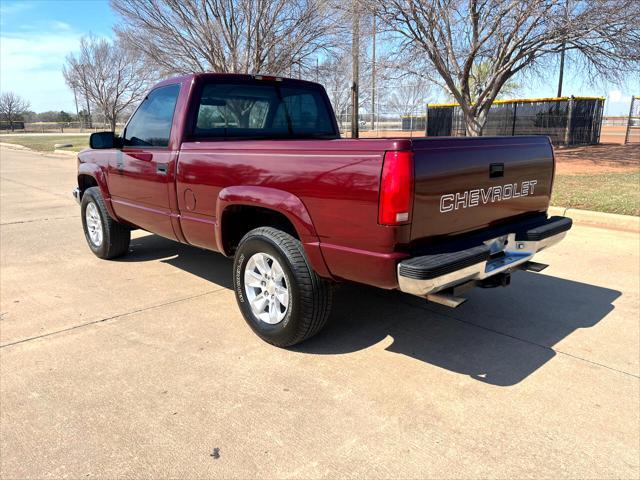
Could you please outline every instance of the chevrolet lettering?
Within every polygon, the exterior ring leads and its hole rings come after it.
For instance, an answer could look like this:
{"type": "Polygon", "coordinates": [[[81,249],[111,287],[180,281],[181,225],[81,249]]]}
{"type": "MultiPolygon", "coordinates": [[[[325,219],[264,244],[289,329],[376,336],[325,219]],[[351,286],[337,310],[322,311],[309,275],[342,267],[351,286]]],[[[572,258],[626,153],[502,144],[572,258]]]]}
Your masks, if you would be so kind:
{"type": "Polygon", "coordinates": [[[440,197],[440,212],[445,213],[464,208],[475,207],[501,201],[535,194],[535,186],[538,180],[530,180],[517,183],[479,188],[453,194],[445,194],[440,197]]]}

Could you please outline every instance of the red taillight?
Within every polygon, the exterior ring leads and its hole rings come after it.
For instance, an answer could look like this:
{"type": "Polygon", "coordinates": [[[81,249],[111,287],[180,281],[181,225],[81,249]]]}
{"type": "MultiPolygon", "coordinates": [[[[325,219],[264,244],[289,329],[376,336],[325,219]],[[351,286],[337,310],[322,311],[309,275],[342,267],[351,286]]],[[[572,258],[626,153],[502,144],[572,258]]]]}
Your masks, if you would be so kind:
{"type": "Polygon", "coordinates": [[[396,225],[409,223],[411,220],[411,214],[413,194],[413,169],[412,152],[408,151],[390,151],[385,154],[384,159],[380,187],[379,214],[379,223],[383,225],[396,225]]]}

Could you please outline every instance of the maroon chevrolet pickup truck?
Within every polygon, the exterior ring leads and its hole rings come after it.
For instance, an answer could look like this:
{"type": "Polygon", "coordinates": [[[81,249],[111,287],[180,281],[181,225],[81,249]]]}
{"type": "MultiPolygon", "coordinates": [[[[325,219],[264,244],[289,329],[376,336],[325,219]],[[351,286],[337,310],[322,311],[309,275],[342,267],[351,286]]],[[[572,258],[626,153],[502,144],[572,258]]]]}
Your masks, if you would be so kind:
{"type": "Polygon", "coordinates": [[[554,152],[547,136],[457,138],[342,139],[324,87],[310,82],[257,75],[196,74],[165,80],[153,88],[126,124],[121,136],[108,132],[94,133],[90,140],[91,148],[79,153],[76,198],[80,204],[83,227],[90,250],[100,258],[111,259],[128,253],[131,229],[139,228],[176,241],[216,251],[234,258],[233,282],[238,305],[249,326],[264,340],[278,346],[293,346],[320,331],[330,314],[333,282],[351,281],[405,292],[450,306],[458,306],[464,299],[459,295],[471,287],[507,286],[515,269],[540,271],[545,265],[530,261],[535,253],[560,241],[571,227],[570,218],[547,216],[554,174],[554,152]]]}

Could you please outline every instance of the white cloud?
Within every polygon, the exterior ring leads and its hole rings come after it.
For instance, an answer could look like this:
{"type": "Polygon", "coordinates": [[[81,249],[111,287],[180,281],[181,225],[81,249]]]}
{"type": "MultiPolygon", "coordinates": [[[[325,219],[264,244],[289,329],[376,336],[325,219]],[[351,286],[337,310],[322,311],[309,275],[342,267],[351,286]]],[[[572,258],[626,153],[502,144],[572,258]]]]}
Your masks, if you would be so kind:
{"type": "Polygon", "coordinates": [[[62,68],[67,55],[78,48],[81,35],[70,31],[61,31],[57,33],[32,33],[8,34],[0,36],[0,90],[5,91],[13,91],[29,100],[34,111],[57,110],[64,109],[69,111],[74,109],[73,96],[65,84],[62,72],[62,68]]]}
{"type": "Polygon", "coordinates": [[[52,27],[57,30],[70,31],[72,26],[65,22],[61,21],[53,21],[52,23],[52,27]]]}
{"type": "Polygon", "coordinates": [[[3,2],[5,3],[0,3],[0,15],[3,16],[10,15],[27,11],[33,9],[36,5],[33,3],[24,2],[14,3],[3,2]]]}

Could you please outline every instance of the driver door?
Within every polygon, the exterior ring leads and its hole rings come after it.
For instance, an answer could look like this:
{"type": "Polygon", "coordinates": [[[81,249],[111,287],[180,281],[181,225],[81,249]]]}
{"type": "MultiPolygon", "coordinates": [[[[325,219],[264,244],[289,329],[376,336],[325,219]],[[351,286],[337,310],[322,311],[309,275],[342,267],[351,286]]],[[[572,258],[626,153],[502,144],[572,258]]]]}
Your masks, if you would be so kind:
{"type": "Polygon", "coordinates": [[[176,103],[180,89],[180,84],[158,87],[148,94],[129,121],[123,135],[123,148],[110,161],[108,179],[113,208],[117,216],[141,228],[168,238],[176,239],[171,220],[170,197],[175,179],[175,163],[178,153],[171,150],[169,142],[176,103]]]}

